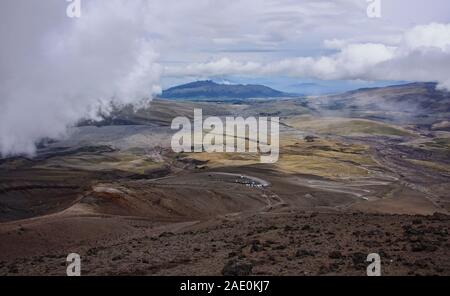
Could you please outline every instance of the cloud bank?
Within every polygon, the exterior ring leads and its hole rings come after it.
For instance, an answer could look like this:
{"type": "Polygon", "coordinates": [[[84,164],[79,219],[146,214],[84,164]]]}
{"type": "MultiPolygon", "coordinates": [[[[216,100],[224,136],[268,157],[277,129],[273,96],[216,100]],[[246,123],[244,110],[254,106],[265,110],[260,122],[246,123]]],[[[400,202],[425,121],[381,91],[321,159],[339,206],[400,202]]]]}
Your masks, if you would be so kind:
{"type": "Polygon", "coordinates": [[[70,19],[65,14],[67,2],[55,0],[37,1],[11,0],[2,0],[0,11],[2,22],[0,30],[1,47],[0,54],[0,155],[5,156],[20,154],[33,155],[35,151],[35,145],[41,138],[58,138],[64,135],[68,127],[73,125],[82,118],[96,118],[99,110],[107,112],[112,102],[116,104],[136,103],[151,96],[159,91],[160,66],[156,63],[157,56],[150,41],[145,38],[144,24],[147,5],[143,1],[95,0],[83,2],[82,18],[70,19]]]}
{"type": "Polygon", "coordinates": [[[417,26],[403,34],[398,43],[394,45],[388,45],[381,43],[350,43],[344,40],[335,40],[325,41],[325,47],[335,49],[336,53],[315,57],[299,57],[284,59],[268,63],[264,63],[233,60],[225,57],[211,62],[189,64],[185,66],[166,66],[164,75],[173,76],[193,76],[250,75],[287,75],[295,77],[312,78],[327,80],[400,80],[423,81],[439,81],[439,87],[450,89],[450,24],[434,24],[417,26]]]}

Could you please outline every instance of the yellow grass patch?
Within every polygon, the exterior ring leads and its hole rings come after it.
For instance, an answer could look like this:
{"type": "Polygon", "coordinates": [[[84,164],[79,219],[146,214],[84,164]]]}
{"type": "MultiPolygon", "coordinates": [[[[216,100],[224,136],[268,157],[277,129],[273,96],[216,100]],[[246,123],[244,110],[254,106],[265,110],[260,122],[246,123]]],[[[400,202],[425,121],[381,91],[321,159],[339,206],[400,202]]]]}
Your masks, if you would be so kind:
{"type": "Polygon", "coordinates": [[[284,122],[288,125],[300,130],[321,134],[329,134],[345,136],[372,135],[397,136],[414,136],[413,133],[403,128],[383,123],[370,120],[327,117],[317,119],[310,116],[297,116],[288,119],[284,122]]]}

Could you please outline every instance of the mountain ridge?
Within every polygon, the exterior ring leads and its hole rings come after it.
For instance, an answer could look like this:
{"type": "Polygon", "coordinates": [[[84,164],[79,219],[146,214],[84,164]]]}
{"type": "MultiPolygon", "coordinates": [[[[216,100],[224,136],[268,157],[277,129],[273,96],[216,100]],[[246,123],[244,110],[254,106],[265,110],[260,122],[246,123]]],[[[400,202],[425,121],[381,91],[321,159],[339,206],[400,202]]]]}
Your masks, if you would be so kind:
{"type": "Polygon", "coordinates": [[[393,121],[399,121],[405,123],[413,123],[432,124],[436,121],[448,119],[450,112],[450,92],[438,89],[436,83],[432,82],[416,82],[404,84],[383,87],[365,88],[358,89],[339,94],[316,97],[308,100],[308,107],[328,115],[360,117],[393,121]]]}
{"type": "Polygon", "coordinates": [[[220,84],[210,80],[204,80],[202,81],[197,81],[177,86],[164,90],[160,97],[164,99],[239,99],[262,98],[270,98],[289,97],[293,95],[280,91],[276,90],[267,86],[255,84],[220,84]]]}

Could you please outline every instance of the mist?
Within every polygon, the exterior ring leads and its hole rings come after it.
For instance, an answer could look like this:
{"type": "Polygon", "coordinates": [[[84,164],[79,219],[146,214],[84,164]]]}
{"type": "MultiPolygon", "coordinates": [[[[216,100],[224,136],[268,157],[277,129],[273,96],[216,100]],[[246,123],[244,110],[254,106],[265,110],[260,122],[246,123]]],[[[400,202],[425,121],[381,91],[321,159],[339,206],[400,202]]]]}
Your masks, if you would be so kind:
{"type": "Polygon", "coordinates": [[[59,138],[66,135],[68,128],[83,118],[96,119],[100,110],[103,114],[108,112],[112,105],[135,104],[150,100],[152,96],[160,92],[159,82],[161,69],[156,62],[158,55],[153,49],[151,40],[143,38],[145,33],[143,24],[147,6],[141,1],[97,0],[83,1],[82,18],[69,18],[66,14],[67,2],[59,0],[34,1],[22,0],[3,0],[0,4],[0,15],[2,22],[0,29],[0,38],[2,45],[0,52],[0,155],[4,157],[12,155],[22,155],[33,156],[36,151],[36,143],[43,138],[59,138]]]}

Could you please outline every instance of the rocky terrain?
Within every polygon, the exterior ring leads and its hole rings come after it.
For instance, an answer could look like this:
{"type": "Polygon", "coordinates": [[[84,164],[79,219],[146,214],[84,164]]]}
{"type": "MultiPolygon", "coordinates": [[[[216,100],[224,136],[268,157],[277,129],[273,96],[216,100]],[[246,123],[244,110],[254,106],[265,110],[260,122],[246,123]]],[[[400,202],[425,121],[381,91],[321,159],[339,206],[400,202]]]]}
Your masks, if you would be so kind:
{"type": "Polygon", "coordinates": [[[382,259],[382,275],[448,275],[450,271],[448,252],[450,245],[448,235],[450,218],[445,215],[419,216],[354,213],[321,213],[290,210],[282,213],[267,212],[250,215],[222,215],[213,220],[172,223],[168,225],[161,225],[145,219],[104,217],[97,221],[92,217],[73,219],[61,225],[29,225],[25,222],[19,227],[9,227],[8,233],[2,233],[2,239],[34,245],[32,250],[23,245],[20,249],[3,246],[0,273],[12,275],[34,275],[39,274],[64,275],[66,267],[65,259],[68,253],[75,250],[82,256],[82,272],[86,275],[356,275],[365,276],[367,265],[366,258],[369,253],[379,253],[382,259]],[[70,225],[81,227],[90,223],[98,234],[83,232],[82,236],[72,230],[61,238],[63,225],[70,229],[70,225]],[[58,235],[58,244],[49,234],[58,235]]]}

